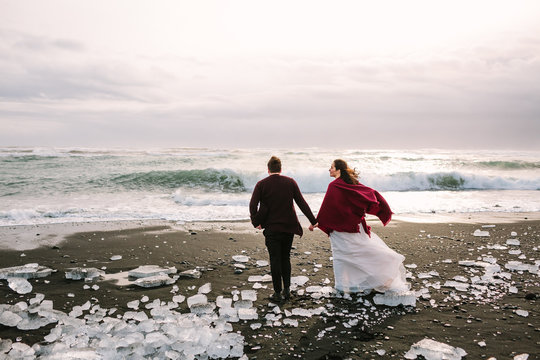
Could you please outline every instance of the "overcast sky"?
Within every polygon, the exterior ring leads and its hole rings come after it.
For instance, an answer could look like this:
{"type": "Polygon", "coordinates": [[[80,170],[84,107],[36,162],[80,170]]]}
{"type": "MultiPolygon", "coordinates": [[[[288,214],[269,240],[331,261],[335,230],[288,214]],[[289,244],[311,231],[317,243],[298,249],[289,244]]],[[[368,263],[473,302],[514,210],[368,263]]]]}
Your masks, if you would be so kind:
{"type": "Polygon", "coordinates": [[[402,1],[278,0],[114,1],[0,0],[0,146],[36,146],[291,147],[327,147],[403,149],[426,148],[540,149],[540,1],[455,1],[402,1]]]}

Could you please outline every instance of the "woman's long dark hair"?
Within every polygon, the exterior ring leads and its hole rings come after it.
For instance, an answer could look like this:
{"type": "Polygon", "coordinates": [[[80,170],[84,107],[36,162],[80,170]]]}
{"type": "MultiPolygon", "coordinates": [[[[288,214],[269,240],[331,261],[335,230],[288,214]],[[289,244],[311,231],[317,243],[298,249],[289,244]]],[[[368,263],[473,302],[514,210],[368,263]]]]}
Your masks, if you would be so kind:
{"type": "Polygon", "coordinates": [[[349,168],[347,163],[343,160],[341,159],[337,159],[333,162],[336,169],[336,170],[340,170],[340,176],[346,183],[351,184],[357,184],[359,183],[358,178],[359,176],[357,172],[353,169],[349,168]]]}

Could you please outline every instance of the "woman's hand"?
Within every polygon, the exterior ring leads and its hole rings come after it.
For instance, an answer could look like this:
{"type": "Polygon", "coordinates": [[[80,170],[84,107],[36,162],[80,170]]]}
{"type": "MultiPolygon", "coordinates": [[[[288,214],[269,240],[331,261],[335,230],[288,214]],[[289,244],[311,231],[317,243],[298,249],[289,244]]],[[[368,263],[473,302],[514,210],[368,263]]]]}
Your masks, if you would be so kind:
{"type": "Polygon", "coordinates": [[[310,225],[309,227],[309,231],[313,231],[314,229],[314,228],[318,227],[318,223],[317,223],[313,225],[310,225]]]}

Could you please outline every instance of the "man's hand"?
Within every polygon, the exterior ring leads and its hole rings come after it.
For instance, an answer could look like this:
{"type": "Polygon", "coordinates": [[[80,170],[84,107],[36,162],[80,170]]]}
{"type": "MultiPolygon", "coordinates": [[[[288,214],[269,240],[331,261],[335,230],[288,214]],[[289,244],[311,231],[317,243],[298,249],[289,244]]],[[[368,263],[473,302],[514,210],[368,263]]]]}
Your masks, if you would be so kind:
{"type": "Polygon", "coordinates": [[[318,227],[318,223],[317,223],[313,225],[310,225],[309,227],[309,231],[313,231],[314,229],[314,228],[318,227]]]}

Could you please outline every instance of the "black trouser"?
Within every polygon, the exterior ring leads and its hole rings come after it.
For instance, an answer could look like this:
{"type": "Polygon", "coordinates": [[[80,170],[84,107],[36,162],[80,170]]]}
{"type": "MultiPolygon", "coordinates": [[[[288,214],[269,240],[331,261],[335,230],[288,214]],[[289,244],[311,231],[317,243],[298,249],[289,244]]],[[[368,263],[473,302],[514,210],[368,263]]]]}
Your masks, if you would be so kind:
{"type": "Polygon", "coordinates": [[[290,287],[291,273],[290,252],[292,245],[294,234],[281,232],[274,232],[264,229],[265,243],[269,253],[272,279],[274,291],[279,294],[282,290],[282,280],[283,282],[283,287],[287,289],[290,287]]]}

